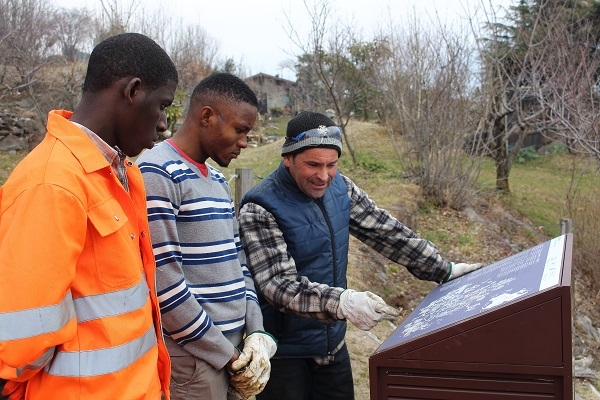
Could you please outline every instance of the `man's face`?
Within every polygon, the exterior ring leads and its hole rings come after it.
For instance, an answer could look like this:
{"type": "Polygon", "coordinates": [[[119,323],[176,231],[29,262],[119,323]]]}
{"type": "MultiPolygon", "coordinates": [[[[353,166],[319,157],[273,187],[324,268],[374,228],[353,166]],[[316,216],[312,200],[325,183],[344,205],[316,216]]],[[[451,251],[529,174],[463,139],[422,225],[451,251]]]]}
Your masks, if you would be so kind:
{"type": "Polygon", "coordinates": [[[294,155],[287,155],[283,157],[283,161],[300,190],[308,196],[314,199],[321,198],[329,187],[337,171],[338,155],[338,150],[327,148],[311,148],[294,155]]]}
{"type": "Polygon", "coordinates": [[[134,107],[128,115],[128,121],[124,121],[122,125],[122,131],[117,138],[117,145],[123,152],[129,156],[136,156],[145,148],[151,149],[158,138],[158,132],[164,132],[167,128],[167,120],[165,110],[173,101],[177,84],[169,80],[169,83],[154,90],[149,92],[143,89],[137,93],[134,107]]]}
{"type": "Polygon", "coordinates": [[[201,148],[206,158],[211,157],[220,167],[227,167],[233,159],[237,158],[240,154],[242,149],[247,148],[247,134],[253,129],[257,116],[257,108],[250,104],[243,102],[231,103],[233,102],[220,102],[213,108],[214,114],[210,117],[209,130],[209,135],[202,137],[202,144],[201,148]]]}

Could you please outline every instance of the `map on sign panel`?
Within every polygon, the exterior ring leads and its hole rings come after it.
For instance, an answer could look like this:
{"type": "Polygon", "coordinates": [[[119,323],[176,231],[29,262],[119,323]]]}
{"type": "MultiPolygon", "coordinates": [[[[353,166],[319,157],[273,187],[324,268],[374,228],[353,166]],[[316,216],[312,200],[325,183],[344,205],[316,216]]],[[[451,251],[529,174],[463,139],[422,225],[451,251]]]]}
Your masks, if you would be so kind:
{"type": "Polygon", "coordinates": [[[565,236],[561,236],[514,255],[434,288],[418,306],[380,347],[379,351],[393,344],[398,344],[498,307],[504,304],[560,284],[565,236]]]}

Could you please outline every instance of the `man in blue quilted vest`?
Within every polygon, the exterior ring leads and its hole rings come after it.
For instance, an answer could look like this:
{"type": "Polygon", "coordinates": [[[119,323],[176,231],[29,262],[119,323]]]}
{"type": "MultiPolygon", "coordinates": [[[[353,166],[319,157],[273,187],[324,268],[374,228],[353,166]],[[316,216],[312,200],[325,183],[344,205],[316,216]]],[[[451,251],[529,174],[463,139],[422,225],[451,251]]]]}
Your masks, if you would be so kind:
{"type": "Polygon", "coordinates": [[[289,121],[282,151],[283,160],[279,167],[246,194],[242,201],[239,217],[241,239],[247,255],[247,263],[255,281],[266,330],[278,340],[278,348],[272,362],[271,377],[263,392],[257,396],[257,400],[346,400],[354,398],[353,380],[349,355],[345,342],[346,320],[362,330],[369,330],[383,319],[393,319],[398,316],[397,310],[386,304],[382,298],[368,291],[360,292],[347,288],[346,277],[350,234],[391,260],[405,267],[419,279],[444,282],[479,268],[481,264],[455,264],[442,258],[433,243],[419,237],[387,212],[381,209],[348,178],[336,171],[342,148],[341,130],[328,116],[307,110],[289,121]]]}

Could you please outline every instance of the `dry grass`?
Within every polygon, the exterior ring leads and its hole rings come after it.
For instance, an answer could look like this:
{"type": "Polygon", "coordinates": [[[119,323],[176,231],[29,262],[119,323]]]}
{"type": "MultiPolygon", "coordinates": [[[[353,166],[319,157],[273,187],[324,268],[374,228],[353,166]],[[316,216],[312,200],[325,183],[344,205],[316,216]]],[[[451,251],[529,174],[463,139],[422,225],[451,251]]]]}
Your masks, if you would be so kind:
{"type": "MultiPolygon", "coordinates": [[[[560,219],[570,217],[567,205],[567,196],[576,188],[580,191],[586,192],[600,197],[600,178],[597,172],[588,165],[588,160],[570,155],[565,153],[542,157],[523,164],[515,164],[511,170],[510,179],[511,194],[502,198],[505,205],[525,216],[544,231],[547,235],[554,236],[558,234],[559,223],[560,219]]],[[[486,159],[479,181],[483,188],[493,188],[495,176],[493,163],[486,159]]]]}
{"type": "Polygon", "coordinates": [[[585,275],[590,278],[592,286],[600,289],[600,269],[597,264],[600,257],[600,218],[598,218],[598,210],[600,210],[600,196],[592,191],[587,191],[577,195],[574,201],[572,213],[573,223],[573,228],[578,251],[576,255],[577,264],[585,275]]]}
{"type": "Polygon", "coordinates": [[[3,185],[6,180],[14,168],[17,164],[27,153],[20,153],[10,154],[6,152],[0,152],[0,186],[3,185]]]}

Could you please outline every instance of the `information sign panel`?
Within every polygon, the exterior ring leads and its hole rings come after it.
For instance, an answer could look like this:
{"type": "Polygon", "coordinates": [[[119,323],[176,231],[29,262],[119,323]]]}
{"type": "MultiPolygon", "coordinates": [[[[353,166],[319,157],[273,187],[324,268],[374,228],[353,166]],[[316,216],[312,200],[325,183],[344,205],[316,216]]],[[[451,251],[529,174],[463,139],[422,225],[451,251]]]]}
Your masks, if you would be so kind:
{"type": "Polygon", "coordinates": [[[572,373],[572,334],[571,283],[572,233],[553,239],[434,288],[393,333],[389,336],[369,359],[371,399],[411,399],[510,400],[514,399],[573,400],[572,373]]]}
{"type": "Polygon", "coordinates": [[[447,326],[490,310],[503,304],[526,296],[559,284],[565,236],[561,236],[531,248],[434,288],[419,305],[381,346],[378,350],[382,350],[388,347],[447,326]]]}

